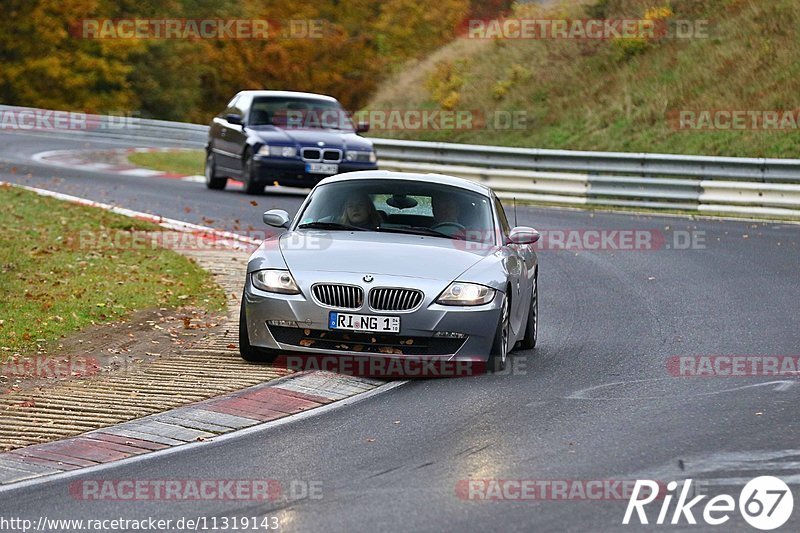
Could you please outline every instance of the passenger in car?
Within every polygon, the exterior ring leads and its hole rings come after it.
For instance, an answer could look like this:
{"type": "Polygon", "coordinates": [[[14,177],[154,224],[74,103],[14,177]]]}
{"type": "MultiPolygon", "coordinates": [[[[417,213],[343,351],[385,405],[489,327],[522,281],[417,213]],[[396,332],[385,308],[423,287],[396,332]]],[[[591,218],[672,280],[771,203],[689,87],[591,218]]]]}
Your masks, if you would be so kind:
{"type": "Polygon", "coordinates": [[[340,223],[369,229],[379,227],[382,220],[372,201],[368,195],[364,193],[357,193],[348,197],[344,204],[342,214],[340,219],[340,223]]]}

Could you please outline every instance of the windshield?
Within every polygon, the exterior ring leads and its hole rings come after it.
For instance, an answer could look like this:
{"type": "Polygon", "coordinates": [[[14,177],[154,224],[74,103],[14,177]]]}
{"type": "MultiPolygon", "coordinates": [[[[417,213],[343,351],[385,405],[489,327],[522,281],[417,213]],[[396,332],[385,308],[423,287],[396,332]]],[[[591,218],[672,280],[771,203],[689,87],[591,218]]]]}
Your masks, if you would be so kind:
{"type": "Polygon", "coordinates": [[[317,229],[350,231],[354,229],[381,232],[403,233],[494,244],[495,234],[490,199],[478,193],[452,186],[423,182],[387,180],[353,180],[331,183],[318,187],[306,207],[298,217],[297,230],[317,229]]]}
{"type": "Polygon", "coordinates": [[[329,129],[349,131],[354,131],[354,126],[349,115],[338,102],[320,99],[295,97],[257,97],[253,99],[248,126],[257,126],[272,125],[286,129],[329,129]]]}

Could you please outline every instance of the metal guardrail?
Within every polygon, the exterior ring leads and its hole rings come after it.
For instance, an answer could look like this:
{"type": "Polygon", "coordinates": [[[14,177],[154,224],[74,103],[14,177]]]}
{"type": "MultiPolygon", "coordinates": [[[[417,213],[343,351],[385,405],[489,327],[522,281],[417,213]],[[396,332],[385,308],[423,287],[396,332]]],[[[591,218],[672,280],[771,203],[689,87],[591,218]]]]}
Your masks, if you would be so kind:
{"type": "Polygon", "coordinates": [[[395,170],[440,172],[482,181],[494,188],[503,197],[554,203],[691,210],[697,212],[800,217],[800,160],[786,159],[745,158],[531,149],[382,139],[373,139],[383,167],[395,170]]]}
{"type": "MultiPolygon", "coordinates": [[[[782,159],[717,157],[660,154],[597,152],[516,148],[435,142],[424,142],[373,138],[381,168],[422,173],[434,172],[460,176],[485,183],[495,189],[501,197],[547,203],[692,210],[705,213],[751,215],[767,215],[800,219],[800,159],[782,159]]],[[[202,147],[206,141],[208,126],[147,119],[87,115],[87,127],[72,132],[120,140],[202,147]]],[[[28,108],[0,105],[0,112],[11,111],[18,116],[28,108]]],[[[8,126],[8,120],[0,120],[0,131],[8,126]]]]}

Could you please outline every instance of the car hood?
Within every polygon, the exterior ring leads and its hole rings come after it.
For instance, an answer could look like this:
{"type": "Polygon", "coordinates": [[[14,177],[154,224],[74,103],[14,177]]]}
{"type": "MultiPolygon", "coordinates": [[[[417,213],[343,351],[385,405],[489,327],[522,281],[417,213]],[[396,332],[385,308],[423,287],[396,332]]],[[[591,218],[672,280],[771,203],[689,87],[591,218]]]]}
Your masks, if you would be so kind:
{"type": "Polygon", "coordinates": [[[280,239],[280,250],[289,269],[294,273],[311,272],[343,272],[400,276],[451,281],[485,257],[495,252],[497,248],[454,240],[434,237],[387,233],[304,230],[284,233],[280,239]]]}
{"type": "Polygon", "coordinates": [[[260,126],[256,128],[250,128],[250,132],[257,137],[263,143],[276,142],[306,146],[318,146],[319,141],[325,143],[325,147],[340,148],[361,149],[368,150],[372,149],[372,142],[352,132],[336,130],[322,129],[284,129],[274,126],[260,126]]]}

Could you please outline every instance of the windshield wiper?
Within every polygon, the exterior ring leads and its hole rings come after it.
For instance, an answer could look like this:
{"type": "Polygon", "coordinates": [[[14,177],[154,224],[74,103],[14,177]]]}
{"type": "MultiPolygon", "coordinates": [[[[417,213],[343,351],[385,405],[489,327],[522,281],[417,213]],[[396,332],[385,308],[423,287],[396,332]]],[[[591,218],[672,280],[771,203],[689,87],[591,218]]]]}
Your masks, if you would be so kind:
{"type": "Polygon", "coordinates": [[[463,237],[459,235],[451,235],[425,227],[380,227],[375,231],[383,232],[400,233],[431,236],[446,238],[456,240],[463,240],[463,237]]]}
{"type": "Polygon", "coordinates": [[[316,229],[339,230],[345,230],[368,231],[364,228],[335,222],[311,222],[309,223],[300,224],[296,229],[316,229]]]}

